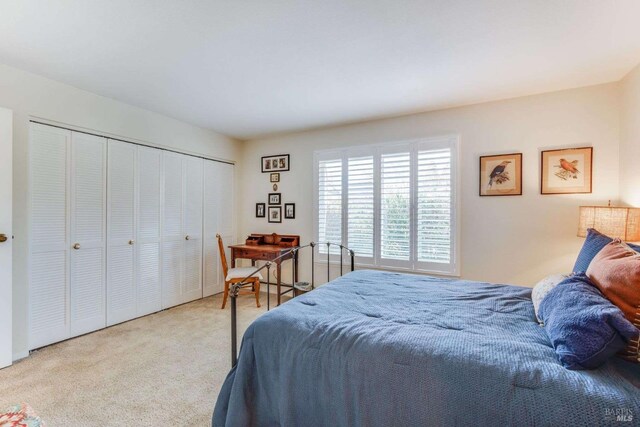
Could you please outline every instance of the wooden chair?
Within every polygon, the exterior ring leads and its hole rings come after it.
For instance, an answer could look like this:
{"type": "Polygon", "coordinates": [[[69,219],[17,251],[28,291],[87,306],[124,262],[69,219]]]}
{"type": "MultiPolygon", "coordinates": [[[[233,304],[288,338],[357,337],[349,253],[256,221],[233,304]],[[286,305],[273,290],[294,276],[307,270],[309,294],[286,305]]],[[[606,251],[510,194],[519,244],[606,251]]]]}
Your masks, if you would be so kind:
{"type": "MultiPolygon", "coordinates": [[[[229,292],[229,289],[232,284],[240,283],[256,269],[255,267],[237,268],[233,268],[229,269],[226,258],[223,241],[220,235],[216,234],[218,242],[220,256],[224,277],[225,283],[223,301],[221,309],[225,308],[229,292]]],[[[246,280],[252,284],[252,289],[247,291],[240,290],[239,295],[254,294],[255,296],[257,307],[261,307],[259,299],[260,285],[262,278],[261,274],[258,271],[258,273],[246,280]]]]}

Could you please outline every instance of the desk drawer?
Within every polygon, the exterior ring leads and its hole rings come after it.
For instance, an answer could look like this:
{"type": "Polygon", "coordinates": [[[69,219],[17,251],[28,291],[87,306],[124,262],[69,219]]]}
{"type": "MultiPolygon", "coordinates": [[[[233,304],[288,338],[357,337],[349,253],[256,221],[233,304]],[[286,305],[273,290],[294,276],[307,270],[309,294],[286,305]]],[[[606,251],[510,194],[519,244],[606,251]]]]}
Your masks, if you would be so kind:
{"type": "MultiPolygon", "coordinates": [[[[256,260],[272,260],[276,258],[281,255],[281,252],[269,251],[262,251],[258,248],[254,249],[234,249],[235,258],[240,258],[256,260]]],[[[290,254],[282,259],[291,259],[293,254],[290,254]]]]}
{"type": "Polygon", "coordinates": [[[279,255],[274,252],[265,252],[256,250],[235,249],[235,258],[242,258],[258,260],[270,260],[275,258],[279,255]]]}

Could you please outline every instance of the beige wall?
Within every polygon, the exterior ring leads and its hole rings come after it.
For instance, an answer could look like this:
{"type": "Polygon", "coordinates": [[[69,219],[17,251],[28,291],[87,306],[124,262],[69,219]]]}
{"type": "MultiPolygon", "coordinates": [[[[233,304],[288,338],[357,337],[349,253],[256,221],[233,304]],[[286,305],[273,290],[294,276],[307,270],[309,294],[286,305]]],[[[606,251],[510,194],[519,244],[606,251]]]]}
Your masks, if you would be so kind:
{"type": "Polygon", "coordinates": [[[246,142],[243,147],[241,189],[242,199],[239,238],[253,232],[273,232],[301,234],[304,243],[313,240],[313,150],[441,135],[458,134],[461,140],[461,276],[467,279],[531,286],[548,274],[570,272],[583,240],[577,237],[578,205],[617,201],[619,181],[619,84],[614,83],[509,100],[267,138],[246,142]],[[593,194],[573,195],[539,195],[539,150],[586,145],[594,146],[593,194]],[[523,152],[523,197],[478,197],[479,155],[523,152]],[[272,190],[268,175],[260,173],[260,156],[291,153],[291,171],[282,173],[279,187],[284,202],[296,202],[296,220],[283,220],[283,224],[270,224],[264,219],[255,218],[255,202],[267,202],[267,193],[272,190]]]}
{"type": "Polygon", "coordinates": [[[172,148],[185,152],[229,160],[237,160],[240,155],[240,143],[228,137],[157,114],[84,91],[0,64],[0,106],[14,110],[14,135],[13,166],[14,170],[13,213],[13,232],[15,236],[13,255],[13,330],[14,358],[25,356],[27,349],[27,263],[29,231],[28,226],[28,123],[30,118],[41,118],[113,136],[118,136],[163,147],[172,148]]]}
{"type": "Polygon", "coordinates": [[[620,172],[621,176],[620,189],[622,203],[632,206],[640,207],[640,168],[639,164],[640,158],[640,65],[633,70],[622,80],[621,85],[622,92],[621,97],[621,130],[620,153],[620,172]]]}

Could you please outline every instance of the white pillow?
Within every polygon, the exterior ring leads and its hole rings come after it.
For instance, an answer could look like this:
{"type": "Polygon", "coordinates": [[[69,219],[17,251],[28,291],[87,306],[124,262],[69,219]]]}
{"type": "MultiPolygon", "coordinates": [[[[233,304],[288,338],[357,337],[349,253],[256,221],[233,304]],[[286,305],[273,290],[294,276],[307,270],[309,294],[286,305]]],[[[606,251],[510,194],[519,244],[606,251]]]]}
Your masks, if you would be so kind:
{"type": "Polygon", "coordinates": [[[544,297],[562,281],[569,276],[567,275],[559,274],[555,274],[546,277],[539,282],[535,285],[532,291],[532,299],[534,307],[535,314],[538,322],[542,325],[542,322],[538,316],[539,307],[544,297]]]}

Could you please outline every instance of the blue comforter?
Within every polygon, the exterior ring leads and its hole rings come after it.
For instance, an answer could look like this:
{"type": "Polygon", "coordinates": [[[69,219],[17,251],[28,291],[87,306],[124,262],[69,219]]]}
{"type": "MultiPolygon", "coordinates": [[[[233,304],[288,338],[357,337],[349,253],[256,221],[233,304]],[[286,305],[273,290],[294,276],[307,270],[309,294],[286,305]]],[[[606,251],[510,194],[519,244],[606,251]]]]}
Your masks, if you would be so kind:
{"type": "Polygon", "coordinates": [[[595,371],[570,371],[560,365],[544,329],[536,323],[529,288],[383,272],[358,271],[344,276],[312,292],[294,299],[258,318],[245,332],[237,366],[229,374],[218,397],[213,417],[213,426],[427,426],[438,425],[483,426],[620,425],[615,419],[619,415],[631,416],[624,425],[640,425],[640,367],[615,358],[595,371]]]}

